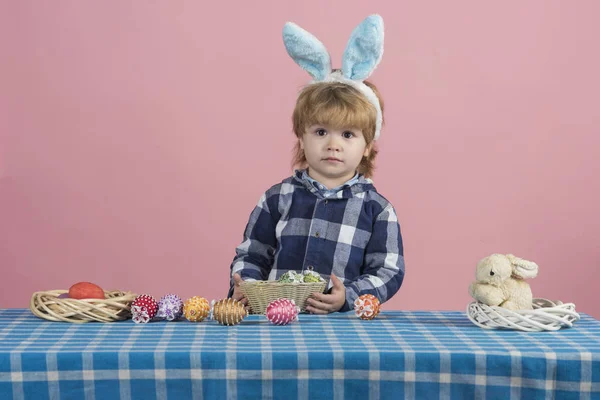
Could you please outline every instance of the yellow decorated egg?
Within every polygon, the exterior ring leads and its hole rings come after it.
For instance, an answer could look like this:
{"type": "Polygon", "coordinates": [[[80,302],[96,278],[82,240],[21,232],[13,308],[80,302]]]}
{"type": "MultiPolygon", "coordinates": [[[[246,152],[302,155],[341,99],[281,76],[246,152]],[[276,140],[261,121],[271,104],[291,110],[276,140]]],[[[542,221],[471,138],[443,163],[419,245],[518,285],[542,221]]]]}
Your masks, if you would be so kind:
{"type": "Polygon", "coordinates": [[[186,319],[192,322],[201,322],[209,315],[210,307],[208,300],[199,296],[195,296],[190,298],[184,303],[183,308],[183,314],[186,319]]]}

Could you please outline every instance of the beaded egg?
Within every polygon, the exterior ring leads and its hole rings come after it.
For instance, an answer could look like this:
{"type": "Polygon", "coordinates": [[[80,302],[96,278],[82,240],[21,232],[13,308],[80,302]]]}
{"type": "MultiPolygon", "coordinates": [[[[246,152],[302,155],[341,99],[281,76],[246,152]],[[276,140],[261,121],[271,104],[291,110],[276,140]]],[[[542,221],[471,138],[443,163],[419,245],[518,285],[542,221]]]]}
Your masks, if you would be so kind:
{"type": "Polygon", "coordinates": [[[324,282],[324,280],[320,275],[320,274],[315,271],[311,270],[306,270],[304,271],[303,272],[303,282],[306,283],[311,283],[324,282]]]}
{"type": "Polygon", "coordinates": [[[200,322],[204,320],[209,315],[210,307],[208,300],[199,296],[195,296],[190,298],[184,303],[183,308],[183,314],[188,321],[195,322],[200,322]]]}
{"type": "Polygon", "coordinates": [[[282,275],[279,279],[278,282],[283,283],[300,283],[304,282],[304,278],[302,274],[292,270],[290,270],[282,275]]]}
{"type": "Polygon", "coordinates": [[[374,318],[379,314],[380,310],[380,300],[373,295],[369,294],[365,294],[360,296],[356,299],[354,303],[354,307],[355,315],[360,318],[364,320],[370,320],[374,318]]]}
{"type": "Polygon", "coordinates": [[[173,321],[181,317],[183,310],[183,303],[180,297],[174,294],[167,294],[161,298],[158,304],[158,308],[157,317],[164,319],[168,321],[173,321]]]}
{"type": "Polygon", "coordinates": [[[283,298],[271,301],[268,305],[265,313],[268,320],[272,323],[276,325],[286,325],[293,321],[297,320],[299,309],[296,305],[294,301],[286,298],[283,298]]]}
{"type": "Polygon", "coordinates": [[[212,313],[213,319],[223,325],[229,325],[227,326],[235,325],[239,323],[247,316],[247,312],[243,304],[240,302],[231,298],[220,300],[213,304],[212,313]]]}
{"type": "Polygon", "coordinates": [[[158,308],[158,304],[154,298],[155,297],[145,294],[143,294],[136,297],[131,304],[131,308],[132,318],[135,323],[147,323],[154,318],[157,312],[158,308]]]}

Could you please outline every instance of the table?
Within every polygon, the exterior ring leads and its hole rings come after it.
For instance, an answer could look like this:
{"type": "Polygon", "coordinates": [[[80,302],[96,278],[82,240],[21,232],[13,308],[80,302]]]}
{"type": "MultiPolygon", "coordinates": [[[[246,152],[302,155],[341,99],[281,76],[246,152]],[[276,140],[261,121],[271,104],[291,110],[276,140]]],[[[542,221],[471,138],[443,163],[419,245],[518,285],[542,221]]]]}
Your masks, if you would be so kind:
{"type": "Polygon", "coordinates": [[[218,325],[215,321],[192,323],[187,321],[135,324],[130,320],[113,323],[75,324],[45,321],[34,316],[27,309],[1,309],[0,314],[0,399],[174,399],[277,398],[375,399],[379,398],[454,399],[533,399],[542,398],[587,399],[600,398],[600,322],[583,313],[574,327],[554,332],[531,333],[481,329],[472,324],[463,312],[385,311],[373,321],[360,321],[351,313],[339,313],[323,316],[301,314],[298,322],[285,326],[272,326],[263,316],[251,315],[239,325],[231,327],[218,325]]]}

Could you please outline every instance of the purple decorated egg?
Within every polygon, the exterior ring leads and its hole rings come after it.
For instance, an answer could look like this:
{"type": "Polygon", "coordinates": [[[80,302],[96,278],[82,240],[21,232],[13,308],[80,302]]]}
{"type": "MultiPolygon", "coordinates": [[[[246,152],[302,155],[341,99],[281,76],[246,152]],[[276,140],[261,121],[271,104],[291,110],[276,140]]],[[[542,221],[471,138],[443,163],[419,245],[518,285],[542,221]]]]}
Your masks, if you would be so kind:
{"type": "Polygon", "coordinates": [[[178,296],[174,294],[167,294],[161,298],[159,302],[158,309],[157,317],[169,321],[173,321],[181,317],[183,312],[183,304],[182,299],[178,296]]]}

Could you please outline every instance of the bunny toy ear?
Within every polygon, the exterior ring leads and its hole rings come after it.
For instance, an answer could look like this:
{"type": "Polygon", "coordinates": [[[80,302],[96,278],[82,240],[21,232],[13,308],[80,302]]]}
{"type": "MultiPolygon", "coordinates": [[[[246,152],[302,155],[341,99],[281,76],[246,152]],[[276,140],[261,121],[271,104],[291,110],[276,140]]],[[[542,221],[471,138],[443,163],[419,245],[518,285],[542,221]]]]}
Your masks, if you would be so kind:
{"type": "Polygon", "coordinates": [[[515,256],[511,254],[506,255],[511,262],[513,271],[512,275],[522,279],[533,278],[537,276],[538,270],[538,265],[534,262],[525,260],[515,256]]]}
{"type": "Polygon", "coordinates": [[[290,56],[298,65],[309,73],[315,80],[319,81],[324,80],[331,71],[331,62],[329,53],[323,44],[313,35],[292,22],[288,22],[284,25],[283,32],[283,40],[287,51],[290,56]]]}
{"type": "Polygon", "coordinates": [[[378,15],[371,15],[361,22],[353,31],[347,44],[342,61],[342,72],[345,77],[354,80],[362,81],[366,79],[370,76],[381,60],[383,53],[384,32],[383,19],[378,15]]]}

